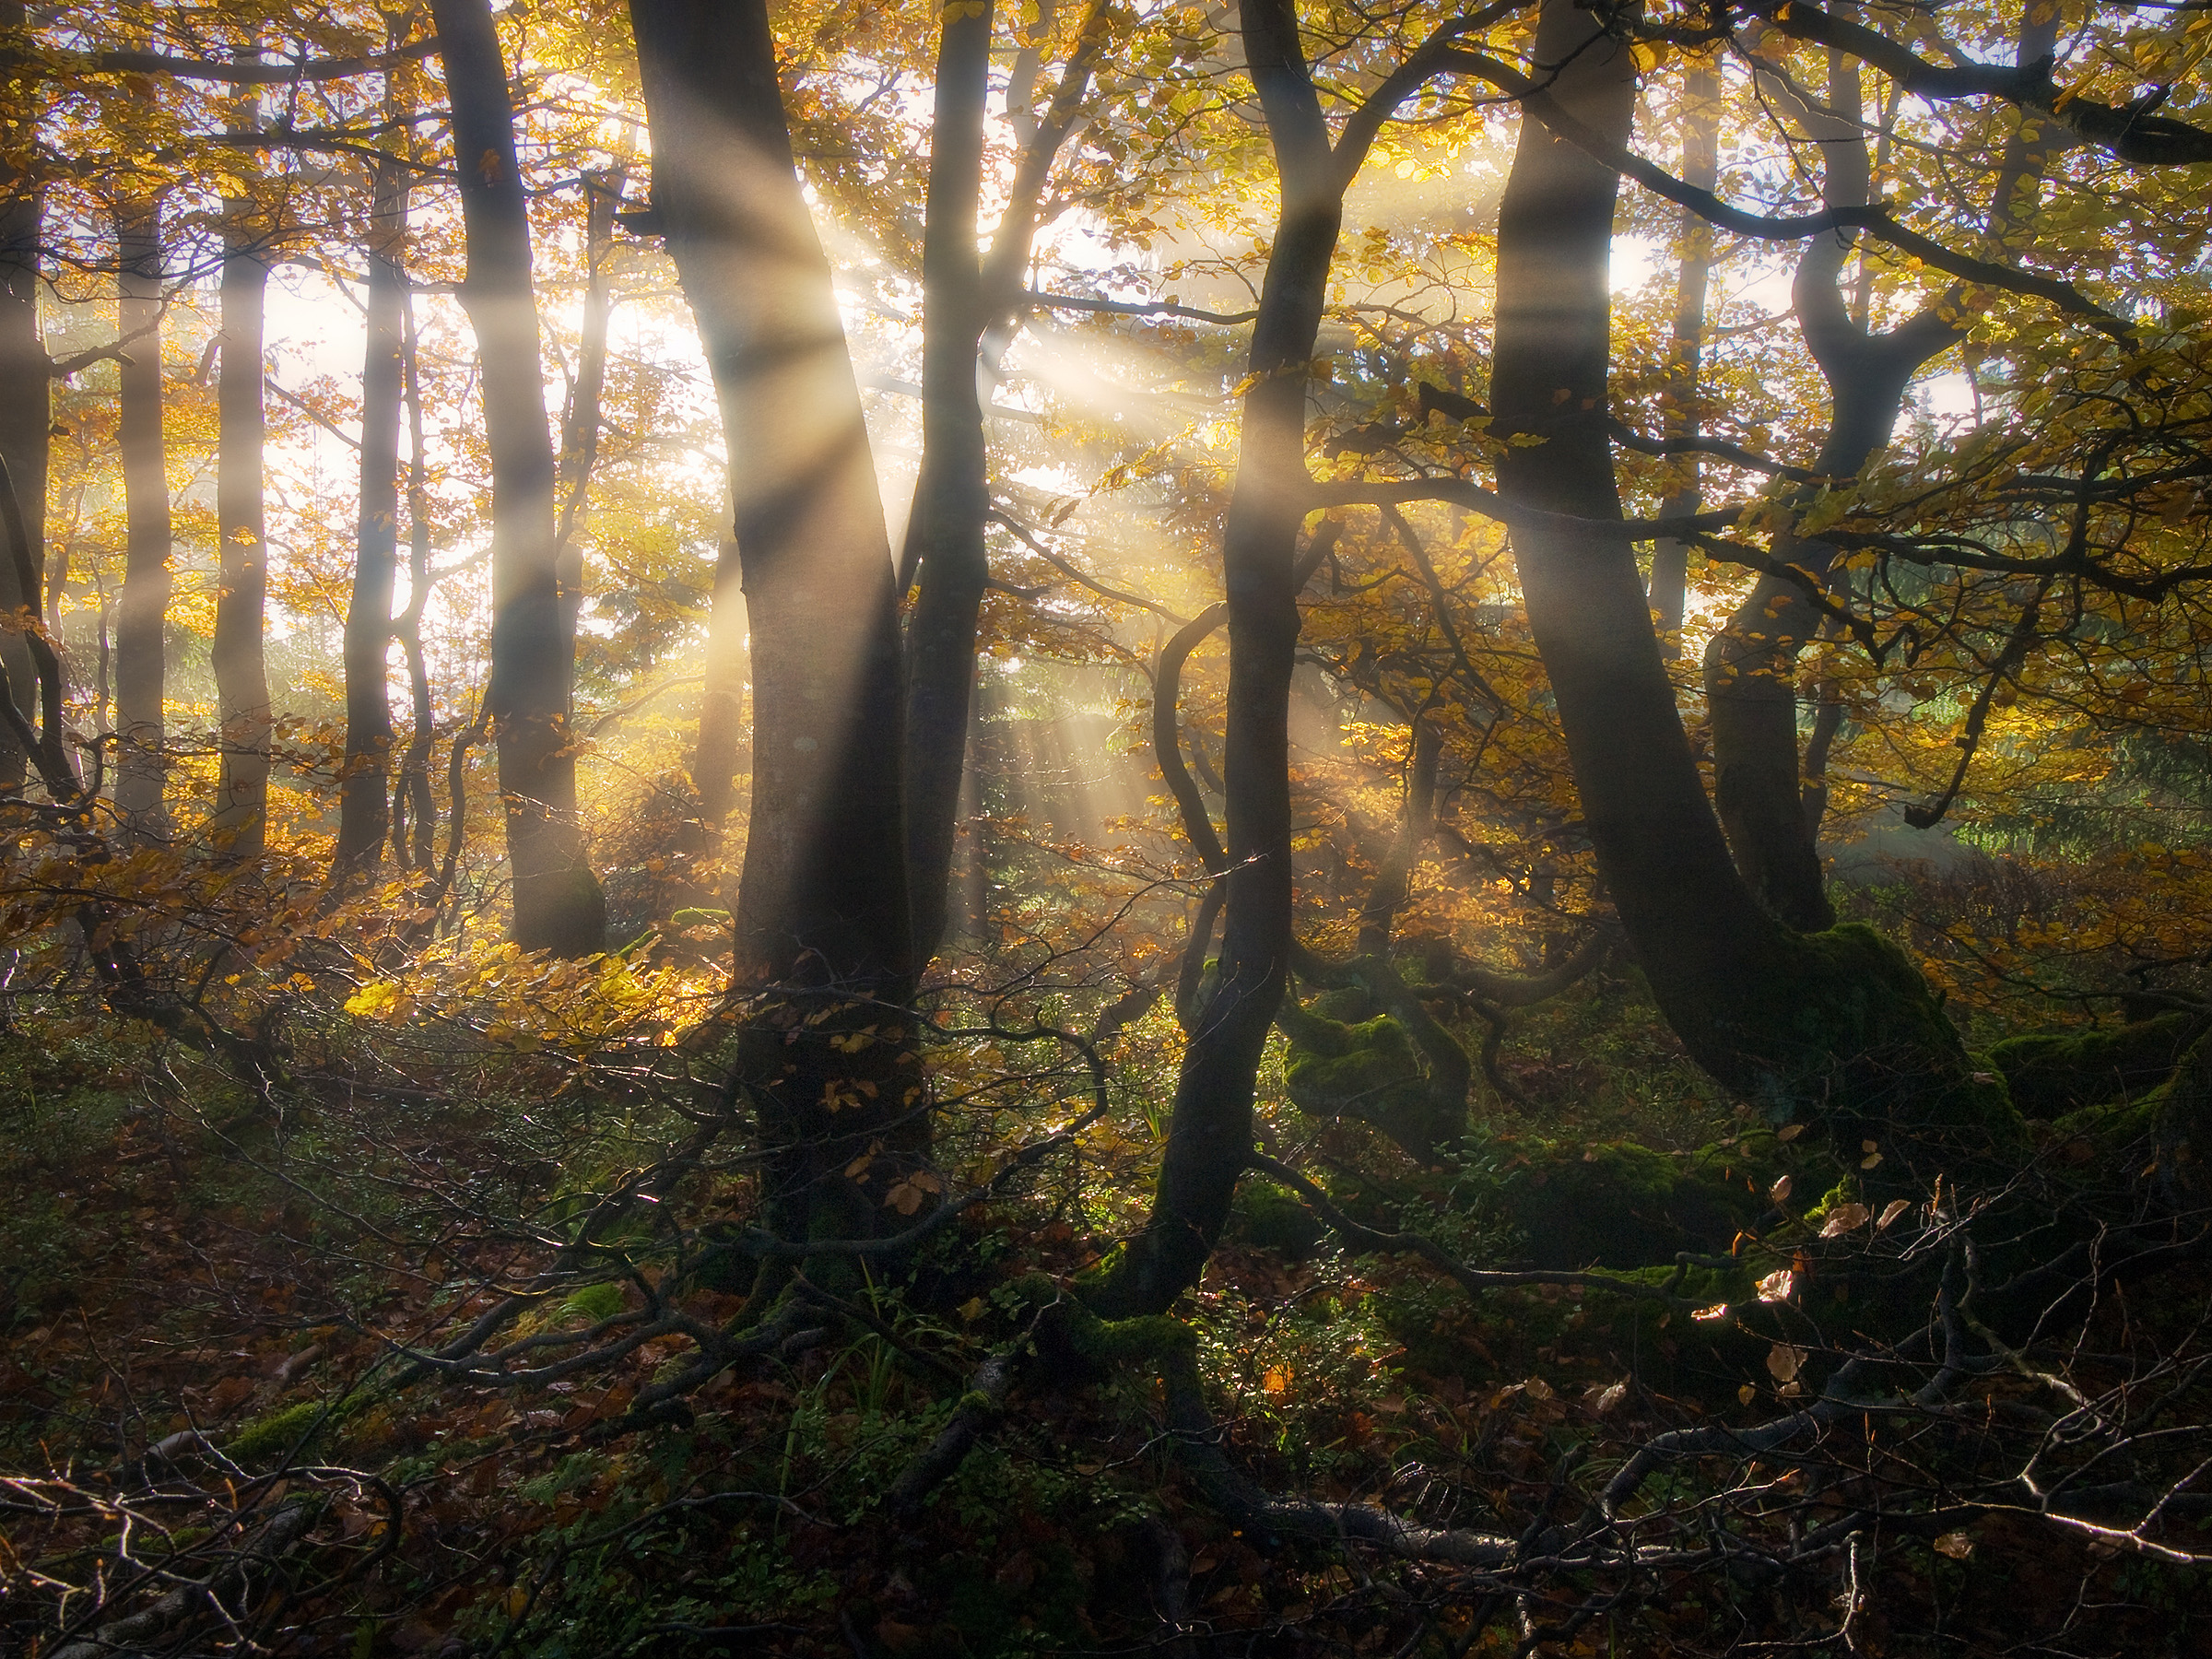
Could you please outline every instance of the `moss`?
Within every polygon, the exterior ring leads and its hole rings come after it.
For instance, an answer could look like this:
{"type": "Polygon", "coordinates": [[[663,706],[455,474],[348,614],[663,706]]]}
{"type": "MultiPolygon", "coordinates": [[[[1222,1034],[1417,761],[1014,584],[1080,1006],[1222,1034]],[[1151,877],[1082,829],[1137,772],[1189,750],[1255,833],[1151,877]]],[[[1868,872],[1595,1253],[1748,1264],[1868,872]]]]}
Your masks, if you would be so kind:
{"type": "Polygon", "coordinates": [[[327,1432],[341,1414],[319,1401],[303,1401],[254,1419],[242,1426],[224,1448],[225,1454],[244,1467],[270,1464],[286,1455],[298,1455],[307,1443],[327,1432]]]}
{"type": "Polygon", "coordinates": [[[1700,1059],[1745,1093],[1775,1123],[1816,1118],[1845,1147],[1864,1138],[1931,1142],[1956,1155],[1979,1158],[2015,1152],[2026,1142],[2024,1124],[2001,1077],[1977,1069],[1919,969],[1901,947],[1865,924],[1853,922],[1817,933],[1784,935],[1758,971],[1735,976],[1735,984],[1757,988],[1719,1012],[1689,1011],[1704,1026],[1700,1059]]]}
{"type": "Polygon", "coordinates": [[[2205,1025],[2201,1016],[2178,1010],[2113,1029],[2068,1034],[2044,1033],[2009,1038],[1992,1046],[1985,1056],[1988,1066],[2003,1075],[2018,1108],[2029,1118],[2055,1119],[2067,1113],[2124,1099],[2158,1086],[2168,1077],[2205,1025]]]}
{"type": "Polygon", "coordinates": [[[1677,1252],[1722,1252],[1767,1208],[1750,1158],[1697,1155],[1681,1159],[1628,1141],[1593,1144],[1516,1142],[1496,1185],[1495,1204],[1524,1235],[1532,1265],[1547,1268],[1638,1268],[1672,1262],[1677,1252]]]}
{"type": "Polygon", "coordinates": [[[1373,1006],[1363,990],[1352,988],[1327,994],[1310,1010],[1287,997],[1277,1021],[1289,1038],[1285,1076],[1286,1093],[1301,1111],[1321,1118],[1350,1117],[1376,1126],[1421,1161],[1430,1159],[1438,1144],[1465,1131],[1465,1102],[1441,1100],[1421,1068],[1416,1045],[1399,1019],[1384,1012],[1351,1023],[1323,1011],[1332,1007],[1353,1013],[1373,1006]]]}
{"type": "Polygon", "coordinates": [[[1231,1208],[1230,1235],[1249,1245],[1278,1252],[1291,1261],[1302,1261],[1312,1254],[1326,1231],[1304,1202],[1291,1194],[1263,1180],[1248,1179],[1241,1184],[1231,1208]]]}
{"type": "Polygon", "coordinates": [[[2212,1031],[2192,1042],[2161,1085],[2138,1099],[2086,1107],[2058,1118],[2051,1124],[2051,1139],[2060,1149],[2060,1169],[2077,1161],[2088,1166],[2093,1175],[2124,1154],[2129,1176],[2147,1175],[2177,1197],[2204,1189],[2212,1171],[2212,1031]],[[2086,1147],[2088,1157],[2077,1157],[2076,1147],[2086,1147]]]}

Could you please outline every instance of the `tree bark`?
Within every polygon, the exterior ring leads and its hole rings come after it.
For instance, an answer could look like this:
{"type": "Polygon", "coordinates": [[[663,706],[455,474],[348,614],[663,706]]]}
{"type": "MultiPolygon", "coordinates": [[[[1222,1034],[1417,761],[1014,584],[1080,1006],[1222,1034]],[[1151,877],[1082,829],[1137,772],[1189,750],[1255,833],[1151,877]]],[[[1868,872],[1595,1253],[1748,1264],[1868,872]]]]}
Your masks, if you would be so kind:
{"type": "Polygon", "coordinates": [[[555,519],[555,457],[548,430],[526,205],[515,149],[512,106],[488,0],[431,0],[453,119],[468,263],[461,297],[477,337],[487,438],[492,475],[494,615],[486,709],[493,724],[513,888],[512,937],[523,947],[582,957],[604,947],[606,918],[604,894],[588,863],[578,811],[571,718],[575,637],[564,625],[555,519]]]}
{"type": "Polygon", "coordinates": [[[701,821],[710,842],[717,839],[735,798],[737,775],[743,770],[747,652],[742,566],[736,543],[727,539],[720,546],[713,571],[701,705],[690,773],[699,797],[701,821]]]}
{"type": "Polygon", "coordinates": [[[1284,993],[1293,944],[1288,703],[1300,626],[1293,563],[1308,491],[1303,438],[1311,369],[1341,215],[1345,180],[1302,51],[1293,0],[1243,0],[1240,12],[1247,68],[1258,94],[1277,160],[1282,200],[1253,335],[1239,461],[1224,532],[1223,559],[1230,655],[1225,750],[1228,893],[1218,982],[1189,1036],[1150,1217],[1093,1295],[1100,1312],[1112,1315],[1161,1312],[1198,1277],[1224,1223],[1251,1147],[1255,1071],[1284,993]]]}
{"type": "Polygon", "coordinates": [[[930,1142],[928,1110],[904,1004],[914,976],[902,806],[902,681],[890,550],[858,392],[826,258],[796,175],[766,1],[631,0],[654,161],[650,224],[664,236],[700,330],[718,394],[730,461],[734,533],[751,639],[753,779],[748,832],[735,914],[736,982],[761,991],[743,1042],[738,1076],[757,1103],[769,1147],[769,1221],[787,1238],[867,1235],[921,1195],[930,1142]]]}
{"type": "Polygon", "coordinates": [[[217,493],[219,584],[211,652],[221,734],[221,769],[211,830],[229,857],[256,858],[265,849],[272,714],[264,649],[266,568],[265,510],[264,327],[270,258],[250,199],[226,203],[225,246],[220,283],[221,351],[218,385],[218,446],[217,493]]]}
{"type": "Polygon", "coordinates": [[[370,873],[381,860],[391,824],[388,782],[394,735],[387,683],[398,552],[399,441],[403,399],[405,256],[409,193],[407,173],[396,160],[380,158],[374,168],[367,253],[368,280],[356,564],[343,637],[347,717],[336,865],[340,877],[370,873]]]}
{"type": "Polygon", "coordinates": [[[164,800],[167,768],[165,750],[166,623],[171,591],[171,518],[165,468],[160,332],[162,262],[159,200],[120,204],[115,210],[119,266],[119,328],[125,344],[120,366],[118,437],[124,487],[126,519],[125,574],[116,615],[114,677],[118,749],[113,803],[129,839],[141,841],[163,839],[170,829],[164,800]]]}

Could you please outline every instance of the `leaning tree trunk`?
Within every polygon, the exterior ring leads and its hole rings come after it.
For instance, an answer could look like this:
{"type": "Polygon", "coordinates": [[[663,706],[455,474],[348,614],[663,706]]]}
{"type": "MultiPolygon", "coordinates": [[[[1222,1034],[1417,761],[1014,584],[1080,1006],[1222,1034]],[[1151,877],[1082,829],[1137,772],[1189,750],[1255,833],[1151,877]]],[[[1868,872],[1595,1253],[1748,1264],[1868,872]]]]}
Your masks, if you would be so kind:
{"type": "Polygon", "coordinates": [[[1227,901],[1218,981],[1189,1034],[1150,1218],[1094,1294],[1100,1312],[1119,1315],[1162,1311],[1200,1277],[1251,1153],[1255,1072],[1284,994],[1294,940],[1288,704],[1300,626],[1293,566],[1308,488],[1303,441],[1309,379],[1341,216],[1344,179],[1301,49],[1292,0],[1246,0],[1240,9],[1247,65],[1263,107],[1277,164],[1282,201],[1252,340],[1240,456],[1224,532],[1223,562],[1230,659],[1225,744],[1227,901]]]}
{"type": "Polygon", "coordinates": [[[765,0],[631,0],[654,159],[649,226],[664,235],[713,372],[729,455],[735,539],[751,640],[754,745],[749,827],[735,914],[737,982],[760,988],[739,1064],[768,1147],[768,1219],[787,1238],[867,1235],[918,1202],[930,1145],[928,1109],[902,1004],[914,974],[900,791],[901,677],[890,552],[855,379],[825,256],[796,174],[765,0]]]}
{"type": "Polygon", "coordinates": [[[164,705],[166,684],[165,630],[171,591],[171,517],[165,467],[160,332],[162,262],[159,200],[146,200],[120,206],[115,212],[119,265],[119,330],[124,343],[120,365],[118,437],[125,495],[126,550],[124,580],[117,608],[114,651],[117,756],[114,804],[128,836],[142,841],[167,835],[164,705]]]}
{"type": "Polygon", "coordinates": [[[269,265],[265,229],[254,221],[250,200],[228,202],[220,289],[221,352],[218,387],[218,446],[217,493],[219,584],[211,652],[221,736],[221,769],[211,830],[231,858],[254,858],[265,849],[272,713],[264,648],[266,571],[265,509],[264,328],[269,265]]]}
{"type": "Polygon", "coordinates": [[[516,155],[512,108],[489,0],[431,0],[453,117],[468,265],[461,297],[477,335],[492,488],[494,593],[490,668],[484,703],[494,730],[513,887],[512,937],[523,947],[581,957],[603,948],[606,921],[604,894],[588,861],[578,812],[571,712],[574,635],[564,628],[554,509],[555,458],[547,424],[526,203],[516,155]]]}
{"type": "Polygon", "coordinates": [[[390,826],[388,780],[394,733],[386,682],[398,553],[399,439],[402,412],[405,264],[408,188],[407,171],[394,159],[381,158],[375,166],[367,249],[368,281],[356,563],[344,634],[345,756],[335,865],[341,877],[371,871],[382,856],[390,826]]]}
{"type": "MultiPolygon", "coordinates": [[[[1998,1086],[1980,1081],[1926,983],[1903,953],[1871,930],[1852,924],[1808,935],[1783,927],[1738,876],[1685,734],[1630,543],[1606,525],[1620,516],[1607,430],[1608,261],[1618,183],[1613,171],[1526,119],[1500,207],[1492,407],[1499,426],[1543,439],[1500,456],[1498,487],[1510,503],[1563,516],[1519,524],[1512,535],[1532,629],[1558,704],[1587,828],[1603,876],[1663,1012],[1700,1066],[1775,1117],[1818,1114],[1848,1143],[1900,1133],[1922,1142],[1956,1130],[1976,1147],[2017,1124],[1998,1086]]],[[[1626,145],[1636,101],[1631,53],[1569,0],[1546,0],[1535,47],[1539,65],[1560,66],[1549,90],[1528,100],[1537,113],[1553,102],[1614,145],[1626,145]]],[[[1910,1160],[1899,1158],[1886,1173],[1908,1176],[1910,1160]]]]}

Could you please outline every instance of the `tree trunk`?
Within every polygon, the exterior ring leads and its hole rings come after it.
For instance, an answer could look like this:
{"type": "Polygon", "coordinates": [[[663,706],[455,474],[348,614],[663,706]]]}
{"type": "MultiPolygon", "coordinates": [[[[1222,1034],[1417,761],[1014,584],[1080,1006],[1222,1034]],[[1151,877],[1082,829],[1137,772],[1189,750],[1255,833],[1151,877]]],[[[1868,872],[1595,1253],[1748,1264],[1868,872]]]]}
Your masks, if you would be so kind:
{"type": "Polygon", "coordinates": [[[1254,325],[1238,467],[1224,531],[1223,556],[1230,653],[1225,748],[1227,851],[1230,865],[1218,982],[1189,1036],[1150,1218],[1098,1289],[1094,1301],[1108,1315],[1161,1312],[1197,1278],[1225,1220],[1251,1147],[1255,1071],[1284,993],[1292,946],[1292,871],[1288,704],[1300,626],[1293,563],[1308,491],[1303,435],[1312,360],[1341,218],[1344,182],[1330,150],[1328,129],[1302,53],[1293,0],[1245,0],[1240,10],[1246,62],[1262,105],[1277,164],[1282,203],[1254,325]]]}
{"type": "Polygon", "coordinates": [[[746,626],[741,559],[735,540],[725,540],[720,547],[713,573],[701,704],[691,773],[699,797],[700,816],[710,841],[718,836],[735,800],[736,777],[742,769],[745,732],[746,626]]]}
{"type": "Polygon", "coordinates": [[[120,365],[118,435],[126,507],[126,569],[116,616],[114,676],[118,752],[113,802],[127,836],[140,841],[164,838],[170,827],[164,803],[167,769],[164,748],[165,631],[171,590],[171,518],[165,468],[160,336],[162,260],[159,201],[123,204],[115,209],[119,265],[119,324],[124,353],[120,365]]]}
{"type": "MultiPolygon", "coordinates": [[[[43,571],[45,505],[51,417],[51,363],[42,343],[39,315],[40,247],[42,232],[42,198],[36,181],[16,176],[0,184],[8,194],[0,197],[0,452],[20,503],[30,570],[43,571]]],[[[0,660],[15,699],[28,718],[36,712],[29,698],[35,671],[26,634],[12,629],[0,637],[0,660]]],[[[0,608],[24,616],[30,625],[41,625],[40,591],[24,587],[16,559],[0,556],[0,608]]],[[[19,786],[27,775],[27,758],[13,730],[0,730],[0,789],[19,786]]],[[[22,6],[0,6],[0,28],[21,26],[22,6]]]]}
{"type": "Polygon", "coordinates": [[[909,535],[921,550],[919,590],[907,640],[907,838],[916,961],[922,965],[935,954],[946,926],[952,852],[968,734],[977,621],[988,574],[985,529],[989,502],[986,446],[978,389],[977,349],[985,323],[976,234],[994,7],[982,3],[945,8],[935,88],[923,267],[924,323],[922,387],[923,453],[909,535]]]}
{"type": "Polygon", "coordinates": [[[989,255],[978,265],[977,225],[992,23],[991,6],[947,9],[939,57],[924,254],[923,454],[907,541],[919,552],[919,589],[907,637],[907,781],[908,851],[917,967],[933,959],[945,935],[974,680],[977,624],[987,579],[988,461],[979,381],[979,353],[989,332],[999,353],[1010,342],[1021,275],[1031,249],[1039,206],[1053,159],[1071,131],[1107,33],[1106,7],[1095,2],[1084,15],[1070,58],[1042,121],[1030,130],[989,255]]]}
{"type": "Polygon", "coordinates": [[[222,344],[218,389],[218,450],[217,490],[219,582],[211,653],[221,733],[221,769],[212,830],[231,858],[254,858],[264,851],[272,717],[264,649],[266,568],[265,511],[264,326],[269,264],[263,228],[253,220],[253,203],[242,199],[227,203],[220,294],[222,344]]]}
{"type": "MultiPolygon", "coordinates": [[[[1618,538],[1557,523],[1512,535],[1530,622],[1559,712],[1589,834],[1604,877],[1662,1010],[1700,1065],[1777,1118],[1818,1112],[1846,1145],[1900,1131],[1923,1141],[1954,1131],[1982,1147],[2017,1125],[1998,1087],[1976,1081],[1959,1039],[1909,958],[1870,929],[1851,925],[1802,936],[1781,924],[1738,876],[1685,735],[1630,547],[1618,538]]],[[[1619,517],[1607,434],[1608,260],[1618,181],[1612,171],[1527,119],[1500,206],[1492,406],[1499,427],[1543,438],[1500,457],[1499,489],[1512,503],[1595,520],[1619,517]]],[[[1535,48],[1539,65],[1559,65],[1549,97],[1608,140],[1626,144],[1636,99],[1631,54],[1569,0],[1546,0],[1535,48]]]]}
{"type": "Polygon", "coordinates": [[[437,814],[429,771],[434,736],[434,709],[421,635],[421,621],[430,591],[430,544],[423,414],[416,331],[411,298],[403,287],[401,294],[403,394],[410,441],[407,477],[410,590],[407,608],[394,625],[408,667],[412,712],[410,737],[394,793],[394,857],[416,870],[427,872],[434,868],[437,814]]]}
{"type": "MultiPolygon", "coordinates": [[[[1669,407],[1666,436],[1695,440],[1702,425],[1698,405],[1714,241],[1712,226],[1687,207],[1680,214],[1678,235],[1683,244],[1668,382],[1669,407]]],[[[1686,72],[1682,114],[1683,131],[1682,174],[1688,183],[1709,191],[1715,187],[1722,95],[1717,58],[1698,59],[1686,72]]],[[[1679,632],[1684,624],[1688,545],[1679,540],[1666,537],[1654,544],[1649,597],[1669,656],[1680,655],[1679,632]]],[[[1701,496],[1700,465],[1693,453],[1677,463],[1687,469],[1683,484],[1667,498],[1662,509],[1664,516],[1689,516],[1699,512],[1701,496]]]]}
{"type": "Polygon", "coordinates": [[[618,171],[585,172],[581,179],[586,211],[586,288],[580,336],[577,371],[562,423],[559,459],[560,506],[557,531],[564,629],[573,640],[582,600],[582,564],[573,540],[581,523],[598,452],[612,300],[610,276],[616,211],[624,187],[624,174],[618,171]]]}
{"type": "Polygon", "coordinates": [[[920,1198],[931,1132],[904,1002],[914,975],[901,801],[901,676],[890,550],[857,388],[825,256],[796,175],[765,0],[631,0],[654,159],[650,222],[665,239],[713,373],[730,460],[735,534],[751,641],[754,784],[735,925],[737,983],[762,989],[739,1065],[770,1147],[769,1219],[786,1238],[865,1235],[920,1198]]]}
{"type": "Polygon", "coordinates": [[[605,947],[605,896],[587,861],[578,810],[571,717],[575,638],[563,624],[554,507],[555,459],[544,405],[544,382],[525,198],[516,157],[512,102],[488,0],[431,0],[453,116],[468,264],[461,297],[477,335],[492,485],[494,611],[486,709],[493,724],[513,888],[512,937],[522,947],[578,958],[605,947]]]}
{"type": "MultiPolygon", "coordinates": [[[[1834,919],[1816,839],[1818,823],[1806,810],[1797,716],[1796,660],[1821,620],[1805,582],[1827,585],[1837,552],[1831,544],[1791,534],[1775,538],[1776,559],[1805,573],[1801,580],[1764,575],[1708,648],[1703,672],[1711,716],[1716,803],[1734,855],[1752,890],[1788,924],[1806,931],[1826,928],[1834,919]]],[[[1954,291],[1887,334],[1870,334],[1845,297],[1842,278],[1857,241],[1854,233],[1834,232],[1815,238],[1799,260],[1792,293],[1804,336],[1830,389],[1831,420],[1814,469],[1842,486],[1888,442],[1912,376],[1960,337],[1963,318],[1954,291]]],[[[1828,108],[1782,93],[1822,150],[1824,206],[1858,206],[1869,198],[1870,174],[1858,64],[1831,51],[1828,108]]],[[[2030,205],[2046,144],[2015,135],[2000,166],[1988,234],[2000,243],[2030,205]]],[[[2030,65],[2048,55],[2056,43],[2057,13],[2023,22],[2018,62],[2030,65]]]]}
{"type": "Polygon", "coordinates": [[[398,547],[399,440],[403,397],[405,254],[409,194],[407,173],[396,160],[380,159],[374,170],[367,253],[368,279],[356,565],[343,640],[347,717],[336,865],[341,877],[368,873],[380,862],[390,826],[388,779],[394,735],[387,683],[398,547]]]}

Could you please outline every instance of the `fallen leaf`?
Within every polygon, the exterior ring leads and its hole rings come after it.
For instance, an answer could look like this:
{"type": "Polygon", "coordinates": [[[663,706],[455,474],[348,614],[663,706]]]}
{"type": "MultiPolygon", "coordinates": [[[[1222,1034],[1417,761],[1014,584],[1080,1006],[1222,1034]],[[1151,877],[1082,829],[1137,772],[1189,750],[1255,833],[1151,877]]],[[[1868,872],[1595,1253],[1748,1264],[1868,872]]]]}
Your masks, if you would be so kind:
{"type": "Polygon", "coordinates": [[[1951,1559],[1963,1561],[1971,1558],[1975,1548],[1973,1539],[1962,1530],[1938,1535],[1933,1542],[1933,1548],[1938,1553],[1951,1559]]]}
{"type": "Polygon", "coordinates": [[[1877,1230],[1887,1229],[1911,1207],[1909,1202],[1903,1199],[1894,1199],[1884,1207],[1877,1223],[1877,1230]]]}
{"type": "Polygon", "coordinates": [[[1877,1152],[1870,1154],[1862,1159],[1859,1166],[1862,1170],[1870,1171],[1877,1167],[1883,1160],[1882,1155],[1877,1152]]]}
{"type": "Polygon", "coordinates": [[[1790,1345],[1777,1343],[1771,1349],[1766,1360],[1767,1368],[1779,1382],[1787,1383],[1795,1378],[1806,1358],[1805,1351],[1790,1345]]]}
{"type": "Polygon", "coordinates": [[[1606,1415],[1617,1408],[1626,1397],[1627,1390],[1625,1382],[1617,1382],[1601,1388],[1594,1384],[1585,1394],[1585,1401],[1591,1410],[1597,1415],[1606,1415]]]}
{"type": "Polygon", "coordinates": [[[1546,1401],[1553,1398],[1554,1391],[1548,1383],[1539,1377],[1530,1377],[1525,1383],[1525,1390],[1531,1398],[1540,1401],[1546,1401]]]}
{"type": "Polygon", "coordinates": [[[1830,1212],[1821,1230],[1820,1236],[1824,1238],[1839,1236],[1866,1224],[1871,1214],[1865,1206],[1854,1203],[1841,1206],[1830,1212]]]}

